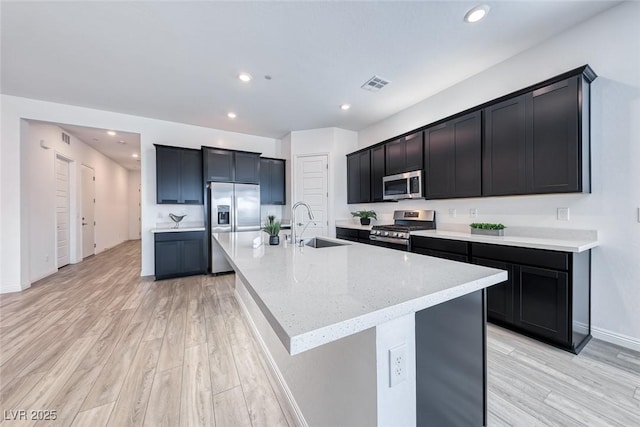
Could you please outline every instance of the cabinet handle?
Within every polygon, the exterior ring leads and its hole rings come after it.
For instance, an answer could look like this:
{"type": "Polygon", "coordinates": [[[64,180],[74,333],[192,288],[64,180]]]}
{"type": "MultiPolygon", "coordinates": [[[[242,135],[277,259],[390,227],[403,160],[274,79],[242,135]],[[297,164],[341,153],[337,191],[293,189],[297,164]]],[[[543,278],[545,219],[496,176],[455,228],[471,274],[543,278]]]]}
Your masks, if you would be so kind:
{"type": "Polygon", "coordinates": [[[178,200],[174,199],[162,199],[162,203],[167,203],[178,204],[178,200]]]}
{"type": "Polygon", "coordinates": [[[200,201],[195,199],[186,199],[184,202],[187,204],[200,204],[200,201]]]}

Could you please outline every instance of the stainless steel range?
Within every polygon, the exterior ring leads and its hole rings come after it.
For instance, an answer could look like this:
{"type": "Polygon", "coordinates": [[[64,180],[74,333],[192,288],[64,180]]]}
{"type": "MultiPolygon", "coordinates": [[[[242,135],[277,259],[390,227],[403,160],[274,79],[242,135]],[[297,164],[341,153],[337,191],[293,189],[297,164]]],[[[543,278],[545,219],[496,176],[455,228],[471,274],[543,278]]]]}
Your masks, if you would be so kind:
{"type": "Polygon", "coordinates": [[[410,236],[412,231],[436,229],[435,211],[431,210],[399,210],[394,212],[394,225],[377,225],[373,226],[369,236],[371,244],[408,251],[410,248],[410,236]]]}

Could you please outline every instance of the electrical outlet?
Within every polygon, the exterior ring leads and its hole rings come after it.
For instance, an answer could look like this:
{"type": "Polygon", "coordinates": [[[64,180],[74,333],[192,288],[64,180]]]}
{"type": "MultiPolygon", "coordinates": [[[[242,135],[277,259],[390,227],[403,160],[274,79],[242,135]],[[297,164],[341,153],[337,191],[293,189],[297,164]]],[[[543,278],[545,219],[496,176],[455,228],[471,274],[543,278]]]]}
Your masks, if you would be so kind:
{"type": "Polygon", "coordinates": [[[453,209],[449,209],[449,217],[454,218],[457,216],[457,213],[455,208],[451,208],[453,209]]]}
{"type": "Polygon", "coordinates": [[[469,210],[469,218],[475,219],[476,218],[478,213],[476,208],[472,208],[470,209],[469,210]]]}
{"type": "Polygon", "coordinates": [[[49,255],[45,255],[45,262],[48,262],[49,260],[49,255]]]}
{"type": "Polygon", "coordinates": [[[640,224],[640,207],[638,207],[637,210],[637,220],[640,224]]]}
{"type": "Polygon", "coordinates": [[[557,219],[560,221],[569,221],[570,215],[569,208],[558,208],[557,211],[557,219]]]}
{"type": "Polygon", "coordinates": [[[402,344],[389,350],[389,387],[393,387],[406,380],[407,376],[406,355],[406,345],[402,344]]]}

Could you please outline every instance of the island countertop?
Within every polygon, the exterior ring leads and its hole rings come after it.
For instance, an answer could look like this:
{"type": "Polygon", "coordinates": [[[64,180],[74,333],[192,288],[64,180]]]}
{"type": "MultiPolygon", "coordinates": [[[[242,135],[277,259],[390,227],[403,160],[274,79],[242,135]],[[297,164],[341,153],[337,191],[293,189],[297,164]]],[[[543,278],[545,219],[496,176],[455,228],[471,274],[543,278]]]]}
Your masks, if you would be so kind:
{"type": "Polygon", "coordinates": [[[301,247],[265,244],[253,249],[254,238],[267,236],[259,232],[213,234],[271,326],[289,353],[294,355],[418,311],[507,280],[506,271],[415,254],[374,246],[325,238],[345,245],[325,248],[301,247]]]}

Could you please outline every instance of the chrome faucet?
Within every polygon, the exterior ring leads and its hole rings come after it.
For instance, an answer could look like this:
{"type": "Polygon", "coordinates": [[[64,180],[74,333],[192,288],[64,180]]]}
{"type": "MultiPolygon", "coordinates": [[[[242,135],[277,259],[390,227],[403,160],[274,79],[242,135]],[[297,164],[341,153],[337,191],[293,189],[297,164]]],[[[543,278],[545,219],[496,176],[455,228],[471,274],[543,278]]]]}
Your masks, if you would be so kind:
{"type": "MultiPolygon", "coordinates": [[[[296,237],[296,223],[295,212],[297,207],[302,206],[306,207],[309,220],[312,221],[314,220],[314,216],[309,205],[303,201],[299,201],[292,206],[291,227],[291,232],[293,244],[300,243],[302,242],[302,235],[306,229],[309,224],[309,221],[301,232],[299,241],[296,237]]],[[[303,225],[302,222],[297,225],[303,225]]]]}

